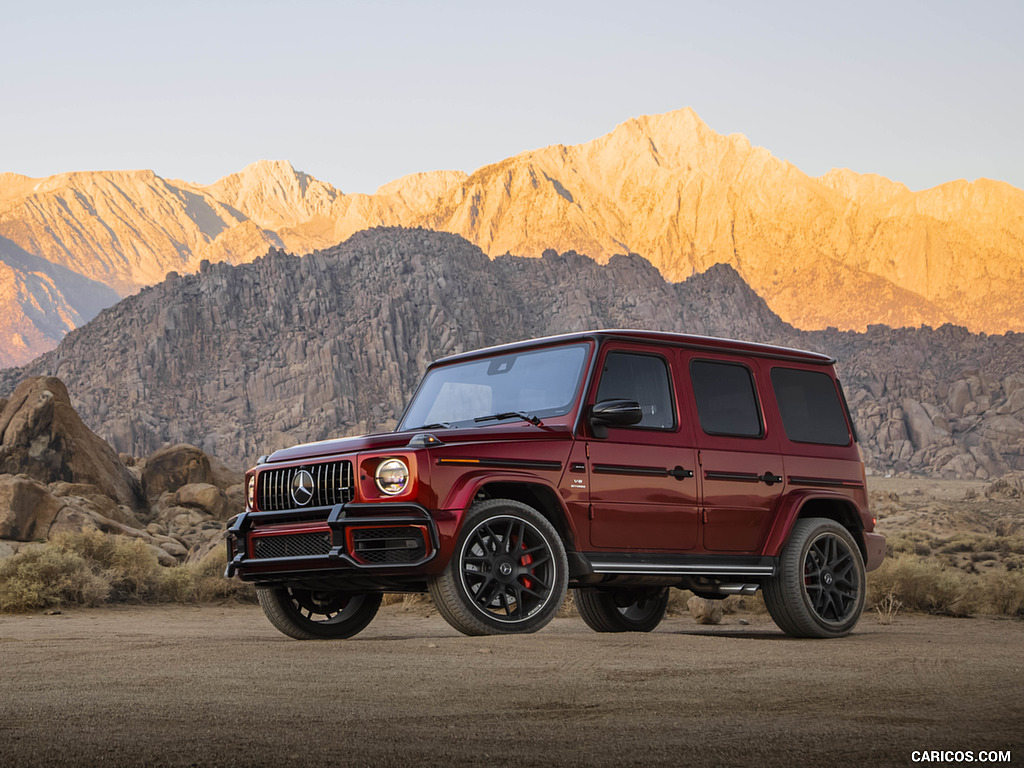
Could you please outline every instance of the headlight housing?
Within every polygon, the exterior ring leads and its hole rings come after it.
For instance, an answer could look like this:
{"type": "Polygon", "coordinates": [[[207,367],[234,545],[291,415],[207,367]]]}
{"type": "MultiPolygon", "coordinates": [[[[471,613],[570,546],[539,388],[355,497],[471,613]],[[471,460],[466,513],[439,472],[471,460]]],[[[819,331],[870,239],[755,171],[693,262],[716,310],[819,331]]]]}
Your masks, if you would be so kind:
{"type": "Polygon", "coordinates": [[[247,506],[250,510],[254,508],[255,490],[256,479],[255,475],[250,475],[247,482],[246,501],[247,506]]]}
{"type": "Polygon", "coordinates": [[[386,495],[393,496],[400,494],[407,488],[409,480],[409,469],[405,462],[396,458],[390,458],[382,461],[378,466],[374,475],[377,488],[386,495]]]}

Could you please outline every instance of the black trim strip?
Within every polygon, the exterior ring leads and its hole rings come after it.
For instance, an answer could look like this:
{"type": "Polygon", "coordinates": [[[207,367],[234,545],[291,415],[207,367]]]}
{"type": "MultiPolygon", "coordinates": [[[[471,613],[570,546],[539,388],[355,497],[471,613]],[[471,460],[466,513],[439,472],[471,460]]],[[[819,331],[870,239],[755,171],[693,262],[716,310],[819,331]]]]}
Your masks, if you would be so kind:
{"type": "Polygon", "coordinates": [[[600,464],[595,464],[591,466],[593,472],[599,474],[629,475],[650,476],[658,476],[663,477],[668,475],[668,470],[664,468],[645,466],[622,465],[600,464]]]}
{"type": "Polygon", "coordinates": [[[437,465],[444,465],[474,466],[500,468],[514,468],[558,471],[562,469],[562,463],[558,461],[525,460],[482,459],[460,458],[437,458],[437,465]]]}
{"type": "Polygon", "coordinates": [[[753,473],[721,472],[723,471],[705,471],[704,475],[706,479],[745,482],[760,482],[762,478],[758,475],[753,473]]]}
{"type": "Polygon", "coordinates": [[[790,476],[788,479],[789,484],[798,485],[828,487],[848,487],[859,488],[863,487],[863,483],[859,481],[844,480],[831,478],[824,478],[804,477],[790,476]]]}

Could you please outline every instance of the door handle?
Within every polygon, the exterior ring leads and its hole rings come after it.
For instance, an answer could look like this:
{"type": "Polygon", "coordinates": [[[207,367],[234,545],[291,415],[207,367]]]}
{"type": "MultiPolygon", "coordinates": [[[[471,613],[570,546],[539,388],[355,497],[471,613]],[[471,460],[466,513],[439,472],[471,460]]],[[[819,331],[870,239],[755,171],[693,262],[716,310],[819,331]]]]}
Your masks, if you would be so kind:
{"type": "Polygon", "coordinates": [[[667,471],[667,474],[678,480],[681,480],[694,477],[694,472],[691,470],[682,468],[681,466],[676,466],[675,468],[667,471]]]}
{"type": "Polygon", "coordinates": [[[768,471],[766,471],[757,479],[769,486],[784,481],[782,476],[775,475],[768,471]]]}

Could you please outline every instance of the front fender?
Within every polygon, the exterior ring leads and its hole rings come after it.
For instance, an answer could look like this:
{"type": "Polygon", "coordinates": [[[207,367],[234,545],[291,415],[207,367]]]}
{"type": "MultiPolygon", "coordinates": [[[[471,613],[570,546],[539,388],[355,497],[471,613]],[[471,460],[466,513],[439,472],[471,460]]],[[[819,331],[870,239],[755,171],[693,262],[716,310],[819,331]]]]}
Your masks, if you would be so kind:
{"type": "Polygon", "coordinates": [[[566,511],[557,487],[547,479],[527,472],[510,472],[496,473],[492,471],[470,471],[461,476],[452,486],[447,496],[438,506],[441,510],[460,518],[462,513],[469,508],[478,492],[486,485],[497,483],[505,483],[541,486],[550,491],[562,506],[563,516],[566,511]]]}

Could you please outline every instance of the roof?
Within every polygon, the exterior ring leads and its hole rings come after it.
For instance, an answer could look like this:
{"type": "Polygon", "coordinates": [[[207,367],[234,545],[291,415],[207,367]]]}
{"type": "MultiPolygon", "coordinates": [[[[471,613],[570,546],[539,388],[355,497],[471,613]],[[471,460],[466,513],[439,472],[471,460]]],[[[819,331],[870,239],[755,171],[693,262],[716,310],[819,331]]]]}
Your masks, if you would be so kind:
{"type": "Polygon", "coordinates": [[[650,342],[687,348],[721,352],[730,352],[754,356],[788,360],[821,365],[831,365],[836,362],[834,358],[820,353],[766,344],[696,335],[666,332],[629,329],[611,329],[569,333],[505,344],[447,356],[436,361],[433,365],[445,364],[519,350],[582,341],[620,340],[650,342]]]}

